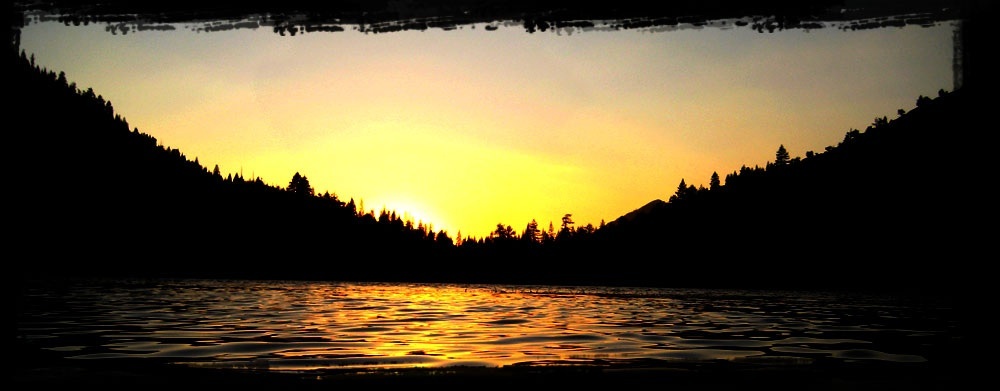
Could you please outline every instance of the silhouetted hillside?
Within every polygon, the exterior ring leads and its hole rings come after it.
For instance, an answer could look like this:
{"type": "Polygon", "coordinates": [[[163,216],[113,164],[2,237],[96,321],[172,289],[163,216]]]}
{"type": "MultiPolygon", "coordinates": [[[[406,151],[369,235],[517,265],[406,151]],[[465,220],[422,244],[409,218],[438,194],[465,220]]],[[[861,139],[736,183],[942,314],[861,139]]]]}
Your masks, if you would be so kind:
{"type": "MultiPolygon", "coordinates": [[[[453,238],[403,220],[393,212],[361,214],[352,202],[313,193],[306,177],[297,173],[286,186],[215,172],[129,125],[97,92],[76,86],[63,75],[40,68],[15,48],[8,56],[12,121],[8,129],[13,237],[16,268],[34,274],[159,275],[362,280],[453,281],[684,286],[811,287],[922,287],[951,285],[974,273],[987,236],[979,227],[991,221],[992,209],[985,202],[989,181],[988,112],[994,74],[984,35],[987,25],[981,18],[963,21],[961,57],[963,88],[935,99],[920,97],[915,108],[896,119],[878,117],[868,129],[847,132],[841,144],[798,159],[777,153],[774,164],[729,172],[704,191],[682,184],[669,202],[654,201],[608,224],[577,226],[569,213],[555,226],[526,221],[524,226],[498,224],[497,230],[485,238],[453,238]]],[[[120,17],[115,9],[68,7],[63,19],[70,24],[120,17]]],[[[642,7],[629,19],[602,8],[586,14],[641,25],[672,22],[642,7]]],[[[348,20],[378,31],[414,21],[406,16],[383,14],[385,25],[372,19],[348,20]]],[[[582,18],[546,13],[552,19],[522,18],[528,30],[582,18]]],[[[195,5],[178,3],[174,21],[189,21],[195,5]]],[[[450,11],[430,10],[443,23],[468,23],[468,19],[449,19],[450,11]]],[[[16,11],[11,40],[16,48],[20,18],[16,11]]],[[[503,19],[511,17],[502,8],[482,15],[503,19]]],[[[138,14],[151,17],[166,11],[155,6],[138,14]]],[[[755,14],[760,8],[733,8],[735,13],[755,14]]],[[[792,17],[777,28],[802,26],[792,17]]],[[[276,30],[294,27],[274,20],[276,30]]],[[[686,9],[672,9],[668,15],[683,15],[686,9]]],[[[990,12],[990,6],[969,2],[990,12]]],[[[568,10],[585,13],[586,6],[568,10]]]]}
{"type": "Polygon", "coordinates": [[[617,225],[630,223],[636,220],[642,220],[649,217],[647,215],[653,214],[667,206],[667,203],[659,199],[656,199],[639,208],[620,217],[612,222],[612,223],[617,225]]]}
{"type": "MultiPolygon", "coordinates": [[[[15,269],[33,274],[160,275],[277,278],[349,279],[372,274],[374,260],[395,262],[418,254],[428,256],[453,246],[449,237],[404,220],[391,211],[382,211],[379,215],[358,213],[353,200],[345,202],[330,194],[314,194],[307,177],[296,173],[287,187],[267,184],[260,178],[249,179],[208,169],[176,149],[158,145],[156,139],[133,128],[114,111],[113,105],[91,89],[81,90],[64,75],[42,69],[23,53],[7,53],[11,84],[8,92],[13,125],[7,131],[12,178],[11,202],[15,269]]],[[[378,276],[391,280],[407,276],[400,267],[380,270],[378,276]]]]}
{"type": "Polygon", "coordinates": [[[794,158],[780,145],[773,161],[764,167],[744,167],[722,178],[714,174],[707,189],[680,183],[668,203],[658,199],[601,227],[576,227],[568,214],[558,228],[543,229],[532,222],[521,232],[501,223],[489,237],[461,242],[459,257],[490,265],[469,278],[538,283],[710,287],[925,290],[962,289],[975,284],[974,271],[988,240],[980,227],[990,215],[980,183],[990,173],[986,150],[982,98],[968,88],[949,93],[942,90],[937,98],[918,97],[915,107],[893,119],[878,116],[866,130],[849,130],[840,144],[794,158]]]}
{"type": "Polygon", "coordinates": [[[669,203],[652,203],[611,223],[596,234],[615,247],[659,255],[663,267],[672,275],[666,278],[682,284],[811,287],[898,286],[935,288],[957,284],[977,256],[976,214],[984,213],[979,193],[962,184],[971,184],[984,168],[976,165],[977,157],[971,155],[982,137],[973,98],[962,90],[935,98],[920,97],[915,108],[893,120],[881,116],[866,131],[850,130],[839,144],[799,159],[780,153],[765,167],[745,167],[726,176],[725,184],[714,189],[697,188],[681,183],[669,203]]]}
{"type": "Polygon", "coordinates": [[[130,126],[98,93],[77,88],[62,75],[39,68],[22,53],[10,53],[12,110],[22,121],[8,132],[14,178],[12,225],[19,269],[36,274],[146,275],[361,280],[452,281],[630,285],[783,287],[920,287],[952,284],[964,275],[983,237],[975,221],[984,212],[981,192],[971,184],[983,179],[980,107],[963,89],[934,98],[920,97],[915,108],[895,119],[877,118],[866,131],[850,130],[840,144],[799,159],[780,152],[768,167],[744,167],[703,190],[681,184],[668,203],[657,200],[604,226],[576,226],[567,214],[559,227],[541,227],[532,221],[523,231],[499,224],[496,232],[485,238],[464,240],[456,247],[448,236],[405,221],[389,210],[376,215],[359,213],[354,204],[330,195],[314,195],[307,178],[296,173],[287,187],[214,172],[130,126]]]}

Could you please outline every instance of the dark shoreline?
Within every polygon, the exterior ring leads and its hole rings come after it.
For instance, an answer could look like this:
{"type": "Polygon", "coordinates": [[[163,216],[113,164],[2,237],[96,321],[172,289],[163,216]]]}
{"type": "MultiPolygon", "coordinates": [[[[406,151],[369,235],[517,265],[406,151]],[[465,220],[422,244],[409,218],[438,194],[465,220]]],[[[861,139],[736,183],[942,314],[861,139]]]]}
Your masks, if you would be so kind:
{"type": "Polygon", "coordinates": [[[499,368],[459,367],[389,369],[328,369],[283,372],[264,369],[232,369],[202,368],[145,360],[73,360],[50,357],[42,360],[18,360],[15,365],[13,386],[17,389],[84,389],[173,390],[198,389],[289,390],[410,388],[443,390],[498,389],[507,390],[544,389],[636,389],[654,386],[664,389],[683,390],[940,390],[969,389],[973,383],[956,363],[898,363],[871,361],[840,362],[817,360],[807,365],[784,362],[736,361],[639,363],[625,366],[611,365],[508,366],[499,368]]]}

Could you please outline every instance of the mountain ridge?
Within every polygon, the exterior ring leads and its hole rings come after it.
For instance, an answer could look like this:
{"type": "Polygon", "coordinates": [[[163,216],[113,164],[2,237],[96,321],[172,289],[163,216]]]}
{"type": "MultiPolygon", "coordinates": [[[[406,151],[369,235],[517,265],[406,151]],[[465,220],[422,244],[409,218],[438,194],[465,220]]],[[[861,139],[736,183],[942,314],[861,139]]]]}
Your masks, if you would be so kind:
{"type": "Polygon", "coordinates": [[[61,74],[41,69],[22,52],[10,57],[14,66],[14,111],[26,118],[26,126],[13,133],[13,162],[33,164],[16,172],[17,244],[29,254],[17,266],[37,275],[54,274],[407,281],[748,287],[845,288],[952,286],[964,278],[975,248],[963,219],[979,211],[979,199],[966,200],[963,192],[926,193],[917,183],[952,175],[964,184],[979,178],[981,166],[966,167],[965,153],[983,160],[975,128],[981,127],[983,108],[978,95],[962,90],[917,99],[917,106],[895,119],[877,118],[865,132],[851,130],[839,145],[802,159],[779,158],[767,167],[747,167],[726,176],[726,184],[716,189],[680,188],[670,202],[654,200],[598,229],[566,226],[557,233],[515,231],[499,226],[494,236],[461,242],[401,220],[395,213],[365,214],[335,196],[313,194],[307,183],[290,182],[288,189],[237,176],[225,178],[131,127],[107,101],[91,89],[81,90],[61,74]],[[926,270],[910,259],[927,255],[959,259],[942,268],[926,270]],[[814,208],[821,204],[833,208],[822,212],[814,208]]]}

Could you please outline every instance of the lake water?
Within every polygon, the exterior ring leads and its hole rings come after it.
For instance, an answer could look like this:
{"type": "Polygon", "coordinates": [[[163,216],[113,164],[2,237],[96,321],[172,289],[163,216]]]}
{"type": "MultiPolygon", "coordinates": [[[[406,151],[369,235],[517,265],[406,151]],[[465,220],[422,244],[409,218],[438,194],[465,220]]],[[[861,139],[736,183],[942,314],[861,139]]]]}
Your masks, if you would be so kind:
{"type": "Polygon", "coordinates": [[[961,328],[949,301],[924,298],[836,293],[589,287],[208,280],[80,280],[53,284],[27,284],[23,287],[16,333],[19,342],[75,360],[145,359],[196,366],[269,369],[279,371],[459,366],[496,367],[515,365],[642,365],[721,360],[795,365],[831,361],[864,361],[890,363],[924,363],[945,359],[961,328]]]}

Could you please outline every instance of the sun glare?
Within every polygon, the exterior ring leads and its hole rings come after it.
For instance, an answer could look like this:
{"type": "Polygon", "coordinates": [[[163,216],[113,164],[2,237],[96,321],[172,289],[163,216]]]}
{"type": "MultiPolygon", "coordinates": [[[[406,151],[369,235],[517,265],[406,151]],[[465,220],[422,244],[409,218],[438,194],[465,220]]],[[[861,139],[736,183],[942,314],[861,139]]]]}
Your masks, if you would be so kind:
{"type": "Polygon", "coordinates": [[[385,205],[385,209],[390,212],[395,211],[397,216],[405,222],[412,222],[415,227],[422,225],[426,228],[435,232],[442,230],[448,225],[434,213],[431,208],[425,206],[418,202],[409,199],[403,198],[394,199],[389,197],[390,201],[385,205]]]}
{"type": "Polygon", "coordinates": [[[744,167],[764,166],[781,144],[795,157],[838,143],[850,128],[863,129],[873,118],[910,107],[918,95],[932,96],[952,83],[952,29],[948,26],[849,32],[825,29],[810,32],[790,31],[764,35],[749,29],[687,30],[650,34],[635,31],[586,33],[567,36],[524,32],[520,25],[495,31],[407,31],[377,36],[351,33],[280,36],[268,30],[216,32],[194,38],[182,31],[111,35],[101,26],[72,26],[47,22],[25,27],[20,44],[44,66],[62,71],[79,86],[93,87],[141,131],[211,168],[284,187],[296,171],[307,177],[317,193],[329,192],[377,215],[383,207],[403,219],[458,235],[485,237],[500,223],[520,229],[534,219],[544,227],[570,212],[579,226],[611,221],[655,199],[668,199],[682,178],[689,185],[706,185],[713,171],[723,176],[744,167]]]}

